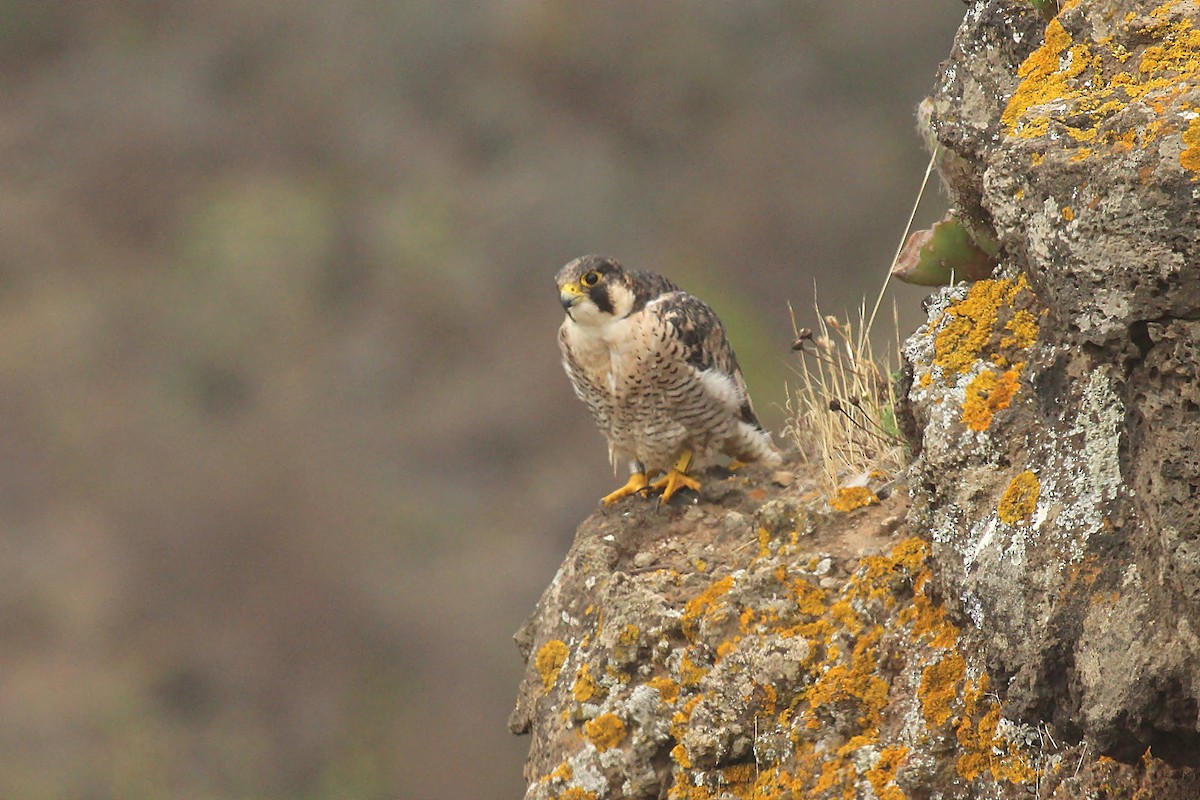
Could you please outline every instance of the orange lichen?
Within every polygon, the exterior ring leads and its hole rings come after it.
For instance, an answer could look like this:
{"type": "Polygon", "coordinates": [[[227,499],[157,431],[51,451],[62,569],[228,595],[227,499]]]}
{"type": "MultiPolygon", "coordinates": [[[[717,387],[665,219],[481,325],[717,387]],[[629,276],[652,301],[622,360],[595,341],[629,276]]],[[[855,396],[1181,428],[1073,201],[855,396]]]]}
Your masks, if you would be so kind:
{"type": "Polygon", "coordinates": [[[770,556],[770,547],[771,535],[769,530],[763,526],[757,529],[756,535],[759,548],[757,553],[752,561],[752,563],[770,556]]]}
{"type": "Polygon", "coordinates": [[[603,751],[610,749],[620,743],[625,737],[627,733],[625,723],[613,713],[605,713],[583,724],[583,734],[598,750],[603,751]]]}
{"type": "Polygon", "coordinates": [[[549,690],[555,683],[569,652],[565,643],[559,640],[549,640],[538,651],[535,657],[534,665],[542,680],[544,689],[549,690]]]}
{"type": "Polygon", "coordinates": [[[597,800],[597,796],[595,792],[586,790],[576,787],[571,787],[564,790],[556,795],[556,800],[597,800]]]}
{"type": "MultiPolygon", "coordinates": [[[[1025,781],[1031,773],[1027,756],[1004,736],[997,703],[986,694],[986,675],[973,680],[959,643],[959,631],[933,594],[928,544],[915,537],[898,543],[888,554],[864,557],[839,591],[821,589],[807,573],[817,569],[819,557],[757,571],[755,580],[774,580],[781,590],[761,606],[755,593],[733,593],[747,573],[739,571],[703,587],[686,605],[683,616],[691,645],[662,673],[645,681],[669,707],[675,780],[667,795],[675,800],[780,800],[784,797],[905,799],[897,776],[914,749],[932,737],[957,749],[951,756],[964,780],[1025,781]],[[752,682],[740,697],[744,713],[753,715],[754,729],[784,732],[793,747],[786,760],[773,765],[765,760],[708,768],[698,767],[684,743],[697,705],[717,699],[703,680],[714,652],[719,660],[752,636],[803,637],[809,647],[799,663],[805,679],[787,686],[752,682]],[[917,678],[918,728],[899,730],[891,689],[899,684],[889,679],[900,658],[917,678]],[[828,747],[830,730],[837,730],[836,745],[828,747]],[[795,602],[777,602],[784,589],[795,602]]],[[[583,736],[601,751],[618,746],[630,733],[616,714],[605,714],[583,725],[583,736]]],[[[587,687],[588,669],[577,670],[575,687],[587,687]]],[[[752,564],[757,558],[751,549],[745,557],[752,564]]]]}
{"type": "Polygon", "coordinates": [[[1013,478],[1002,495],[997,508],[998,517],[1003,522],[1010,525],[1028,521],[1036,507],[1040,492],[1040,485],[1036,476],[1033,472],[1026,470],[1013,478]]]}
{"type": "Polygon", "coordinates": [[[550,784],[561,785],[570,780],[573,776],[573,769],[569,762],[563,761],[552,771],[538,778],[538,783],[543,784],[550,784]]]}
{"type": "MultiPolygon", "coordinates": [[[[1200,173],[1200,115],[1192,118],[1182,135],[1182,140],[1185,147],[1180,154],[1180,164],[1187,170],[1200,173]]],[[[1191,113],[1196,113],[1194,109],[1191,113]]]]}
{"type": "Polygon", "coordinates": [[[1014,311],[1004,328],[1006,335],[1002,336],[1000,343],[1001,349],[1022,349],[1030,347],[1036,339],[1039,329],[1038,318],[1028,310],[1019,309],[1014,311]]]}
{"type": "Polygon", "coordinates": [[[999,375],[989,370],[985,370],[975,377],[966,387],[961,420],[973,431],[983,431],[989,427],[996,412],[1009,406],[1020,385],[1016,370],[1009,370],[999,375]]]}
{"type": "Polygon", "coordinates": [[[647,685],[657,690],[663,702],[670,704],[674,703],[678,697],[680,688],[677,682],[666,676],[661,675],[653,678],[647,681],[647,685]]]}
{"type": "Polygon", "coordinates": [[[692,767],[692,763],[689,755],[684,745],[680,743],[673,747],[670,754],[672,759],[681,767],[686,769],[692,767]]]}
{"type": "Polygon", "coordinates": [[[596,682],[590,671],[590,665],[585,663],[578,669],[572,689],[572,694],[576,702],[583,703],[598,699],[602,699],[606,693],[596,682]]]}
{"type": "Polygon", "coordinates": [[[986,771],[993,780],[1015,783],[1027,783],[1036,779],[1036,771],[1030,766],[1028,756],[1013,743],[999,733],[1000,707],[987,691],[989,683],[986,674],[976,680],[965,681],[962,691],[964,714],[956,729],[956,735],[961,751],[956,760],[956,770],[965,780],[974,780],[986,771]]]}
{"type": "Polygon", "coordinates": [[[866,771],[866,778],[871,785],[878,800],[905,800],[906,794],[894,783],[898,767],[908,754],[908,748],[903,746],[883,748],[880,752],[878,761],[872,768],[866,771]]]}
{"type": "MultiPolygon", "coordinates": [[[[1071,90],[1071,82],[1091,66],[1086,48],[1077,45],[1073,50],[1070,36],[1057,18],[1049,22],[1045,31],[1043,44],[1028,57],[1017,71],[1021,81],[1002,114],[1001,121],[1011,134],[1034,136],[1045,134],[1048,124],[1045,119],[1026,119],[1030,110],[1052,98],[1062,96],[1071,90]]],[[[1077,0],[1065,0],[1062,6],[1074,5],[1077,0]]]]}
{"type": "Polygon", "coordinates": [[[838,511],[847,512],[870,505],[877,504],[881,501],[876,494],[868,488],[861,487],[840,487],[829,501],[830,506],[838,511]]]}
{"type": "Polygon", "coordinates": [[[697,685],[704,677],[707,674],[708,670],[693,662],[689,656],[685,654],[681,657],[678,669],[678,672],[681,685],[689,687],[697,685]]]}
{"type": "Polygon", "coordinates": [[[950,305],[934,323],[936,331],[933,364],[951,376],[967,371],[982,355],[993,339],[1000,317],[1000,309],[1011,307],[1019,293],[1030,289],[1023,273],[1015,279],[994,279],[979,281],[972,285],[963,299],[950,305]]]}
{"type": "MultiPolygon", "coordinates": [[[[1196,31],[1186,5],[1168,1],[1144,16],[1132,15],[1117,23],[1111,35],[1097,38],[1068,32],[1058,17],[1048,23],[1043,43],[1018,69],[1019,83],[1000,119],[1009,135],[1030,138],[1060,132],[1064,143],[1085,145],[1076,156],[1086,157],[1094,153],[1123,152],[1142,147],[1154,138],[1180,130],[1174,119],[1163,119],[1200,78],[1200,31],[1196,31]],[[1123,115],[1122,111],[1134,104],[1141,104],[1160,118],[1146,124],[1144,115],[1123,115]],[[1121,68],[1137,55],[1136,69],[1121,68]]],[[[1063,6],[1075,5],[1079,0],[1068,0],[1063,6]]],[[[1192,163],[1200,167],[1200,152],[1192,163]]]]}
{"type": "Polygon", "coordinates": [[[1069,222],[1075,220],[1075,211],[1069,204],[1061,209],[1061,214],[1064,220],[1069,222]]]}
{"type": "Polygon", "coordinates": [[[698,634],[700,621],[706,618],[718,623],[724,620],[727,610],[723,608],[722,599],[733,587],[733,576],[726,576],[712,584],[700,594],[688,601],[685,606],[681,621],[682,630],[688,639],[694,641],[698,634]]]}
{"type": "MultiPolygon", "coordinates": [[[[882,628],[876,625],[865,631],[856,642],[846,663],[838,663],[823,670],[805,694],[812,709],[816,710],[828,705],[852,706],[856,711],[859,724],[869,729],[876,729],[887,699],[888,685],[876,672],[876,645],[883,632],[882,628]]],[[[835,654],[827,660],[839,660],[835,654]]]]}
{"type": "Polygon", "coordinates": [[[923,668],[918,694],[923,714],[928,724],[933,728],[939,728],[948,721],[953,714],[953,704],[958,700],[960,685],[966,673],[966,665],[962,656],[955,653],[923,668]]]}
{"type": "Polygon", "coordinates": [[[786,584],[795,601],[799,613],[806,616],[820,616],[826,611],[828,597],[826,592],[807,580],[797,577],[786,584]]]}
{"type": "Polygon", "coordinates": [[[741,640],[741,636],[736,636],[719,644],[716,650],[716,661],[719,661],[734,652],[735,652],[741,640]]]}

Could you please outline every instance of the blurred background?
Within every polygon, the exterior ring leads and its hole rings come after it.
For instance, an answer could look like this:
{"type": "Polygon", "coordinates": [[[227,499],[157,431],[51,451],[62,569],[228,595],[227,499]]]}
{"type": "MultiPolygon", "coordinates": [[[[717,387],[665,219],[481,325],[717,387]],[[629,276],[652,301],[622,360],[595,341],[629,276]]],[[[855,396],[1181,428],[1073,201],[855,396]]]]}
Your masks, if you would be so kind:
{"type": "MultiPolygon", "coordinates": [[[[696,1],[683,5],[575,0],[309,1],[5,0],[0,6],[0,798],[69,798],[510,798],[520,796],[525,742],[505,730],[522,667],[511,637],[551,579],[577,524],[616,483],[601,439],[561,373],[555,338],[561,315],[551,277],[570,257],[597,251],[664,272],[709,301],[727,321],[764,421],[779,431],[791,356],[787,300],[810,325],[815,281],[823,311],[842,314],[879,289],[927,162],[912,120],[963,13],[962,3],[696,1]]],[[[904,328],[916,324],[922,290],[895,290],[904,328]]],[[[943,211],[935,196],[924,221],[943,211]]]]}

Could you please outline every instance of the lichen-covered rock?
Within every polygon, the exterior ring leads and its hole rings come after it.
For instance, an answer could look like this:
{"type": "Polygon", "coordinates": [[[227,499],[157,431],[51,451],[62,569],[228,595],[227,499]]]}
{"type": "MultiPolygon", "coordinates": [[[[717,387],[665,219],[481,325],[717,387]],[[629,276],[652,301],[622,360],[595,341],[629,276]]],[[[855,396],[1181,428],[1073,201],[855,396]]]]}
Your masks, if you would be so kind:
{"type": "Polygon", "coordinates": [[[907,426],[917,453],[911,523],[931,536],[936,570],[948,604],[968,626],[1010,711],[1023,719],[1051,721],[1064,736],[1085,736],[1102,751],[1131,762],[1147,749],[1174,764],[1200,764],[1200,456],[1200,163],[1200,14],[1194,2],[1066,2],[1041,35],[1031,36],[1032,12],[1025,3],[992,1],[973,5],[925,110],[954,199],[997,235],[1007,269],[992,280],[940,292],[926,324],[905,345],[912,379],[907,426]],[[999,94],[970,102],[989,86],[999,94]]]}
{"type": "Polygon", "coordinates": [[[785,489],[755,472],[706,481],[700,503],[658,509],[635,498],[585,520],[563,565],[517,638],[528,667],[509,726],[531,736],[527,800],[616,798],[874,800],[995,798],[1195,800],[1200,794],[1200,332],[1200,15],[1194,2],[1067,2],[1049,25],[1030,2],[983,0],[972,5],[922,115],[938,145],[938,165],[964,225],[1002,246],[994,278],[942,290],[930,301],[928,321],[905,344],[906,401],[897,418],[912,445],[911,500],[861,490],[820,497],[802,468],[785,489]]]}
{"type": "Polygon", "coordinates": [[[802,480],[786,490],[736,479],[707,483],[705,503],[661,510],[633,501],[593,515],[581,527],[562,567],[517,638],[528,664],[510,727],[531,736],[527,800],[633,798],[695,800],[778,798],[902,800],[906,798],[1026,798],[1034,791],[1061,800],[1081,798],[1086,786],[1120,791],[1152,786],[1161,798],[1185,798],[1197,776],[1148,758],[1137,764],[1119,764],[1083,746],[1057,741],[1048,727],[1018,724],[1003,717],[1000,696],[976,648],[950,616],[936,591],[929,544],[890,523],[905,504],[899,495],[851,512],[836,512],[802,480]],[[763,517],[778,523],[782,507],[791,523],[765,528],[763,517]]]}
{"type": "Polygon", "coordinates": [[[959,798],[1008,780],[1026,782],[1035,774],[1021,742],[997,728],[997,705],[986,696],[987,681],[958,649],[958,632],[928,593],[927,546],[918,539],[894,537],[882,522],[898,512],[899,498],[849,514],[837,512],[808,489],[730,490],[716,487],[722,503],[659,511],[636,502],[596,514],[581,527],[566,562],[518,638],[530,665],[512,721],[514,730],[532,732],[528,797],[835,797],[851,791],[898,797],[900,782],[921,783],[937,752],[954,752],[964,760],[954,779],[959,798]]]}
{"type": "Polygon", "coordinates": [[[955,204],[993,230],[1008,253],[1018,260],[1063,328],[1092,343],[1128,339],[1130,325],[1163,317],[1188,317],[1200,310],[1200,284],[1193,273],[1200,254],[1200,117],[1200,37],[1196,3],[1186,0],[1151,3],[1123,0],[1084,3],[1065,0],[1057,17],[1046,26],[1030,4],[1019,0],[995,0],[973,4],[924,111],[940,147],[940,165],[955,204]]]}

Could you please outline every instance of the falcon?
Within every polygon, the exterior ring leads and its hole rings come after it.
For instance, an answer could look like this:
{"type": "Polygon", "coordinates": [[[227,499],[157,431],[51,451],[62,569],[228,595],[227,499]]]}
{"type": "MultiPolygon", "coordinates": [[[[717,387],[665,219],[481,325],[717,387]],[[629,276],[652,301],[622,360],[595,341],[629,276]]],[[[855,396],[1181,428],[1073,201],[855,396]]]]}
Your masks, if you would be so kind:
{"type": "Polygon", "coordinates": [[[585,403],[608,442],[610,463],[627,462],[630,476],[626,484],[600,500],[608,506],[630,495],[661,491],[660,503],[666,503],[680,488],[701,489],[694,473],[727,457],[737,462],[778,464],[781,457],[755,415],[740,368],[720,320],[709,306],[657,273],[625,270],[616,260],[604,256],[590,255],[574,259],[557,272],[555,279],[566,315],[558,332],[562,361],[577,396],[585,403]]]}

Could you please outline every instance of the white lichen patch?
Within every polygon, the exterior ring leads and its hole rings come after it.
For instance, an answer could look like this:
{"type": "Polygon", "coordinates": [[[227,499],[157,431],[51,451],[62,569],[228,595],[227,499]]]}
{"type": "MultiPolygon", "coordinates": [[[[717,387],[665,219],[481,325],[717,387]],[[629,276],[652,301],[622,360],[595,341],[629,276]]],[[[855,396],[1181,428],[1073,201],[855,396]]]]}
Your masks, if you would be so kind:
{"type": "Polygon", "coordinates": [[[1080,409],[1080,424],[1085,437],[1084,451],[1087,463],[1087,471],[1094,493],[1104,500],[1114,500],[1124,488],[1119,459],[1120,436],[1125,414],[1123,403],[1114,391],[1111,379],[1105,372],[1098,371],[1091,374],[1082,394],[1080,409]]]}
{"type": "Polygon", "coordinates": [[[575,787],[585,792],[595,792],[598,796],[608,791],[608,782],[605,778],[596,759],[597,751],[590,745],[568,759],[571,777],[570,784],[575,787]]]}

